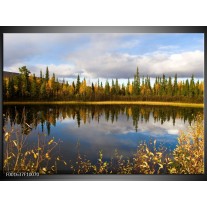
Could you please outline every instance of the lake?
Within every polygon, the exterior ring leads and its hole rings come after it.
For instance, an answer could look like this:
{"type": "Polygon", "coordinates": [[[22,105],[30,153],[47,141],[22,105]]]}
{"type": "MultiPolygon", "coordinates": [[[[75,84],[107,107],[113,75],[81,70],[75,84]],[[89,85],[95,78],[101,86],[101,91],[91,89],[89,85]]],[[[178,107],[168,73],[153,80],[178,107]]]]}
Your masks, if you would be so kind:
{"type": "MultiPolygon", "coordinates": [[[[177,139],[180,131],[186,131],[189,126],[194,123],[196,115],[203,112],[202,108],[179,107],[165,106],[120,105],[54,105],[3,105],[3,112],[4,117],[3,124],[5,129],[8,130],[12,127],[16,130],[21,131],[22,134],[27,137],[25,144],[27,148],[37,145],[37,137],[41,135],[45,139],[50,140],[54,137],[56,141],[60,140],[60,143],[53,153],[58,155],[63,160],[67,163],[76,163],[78,153],[84,156],[86,159],[90,160],[92,164],[97,165],[100,150],[102,152],[104,161],[110,161],[116,149],[124,158],[131,159],[136,151],[139,144],[144,142],[148,143],[156,140],[157,146],[163,146],[167,148],[167,152],[171,151],[176,147],[177,139]],[[23,118],[24,116],[28,127],[23,127],[23,118]]],[[[61,161],[57,165],[57,173],[74,173],[71,169],[61,161]]],[[[53,161],[53,157],[51,157],[51,162],[53,161]]]]}

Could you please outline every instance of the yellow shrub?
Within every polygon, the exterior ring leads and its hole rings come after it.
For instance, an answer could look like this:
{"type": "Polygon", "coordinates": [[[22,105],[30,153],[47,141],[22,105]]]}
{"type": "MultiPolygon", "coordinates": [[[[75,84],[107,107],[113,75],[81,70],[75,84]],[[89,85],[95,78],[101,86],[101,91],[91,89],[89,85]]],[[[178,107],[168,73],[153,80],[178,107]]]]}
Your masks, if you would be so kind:
{"type": "Polygon", "coordinates": [[[203,116],[198,114],[195,124],[192,126],[188,128],[190,129],[186,132],[181,132],[181,133],[178,139],[178,144],[175,149],[173,153],[173,159],[169,166],[169,172],[172,174],[203,174],[204,172],[204,129],[203,116]]]}

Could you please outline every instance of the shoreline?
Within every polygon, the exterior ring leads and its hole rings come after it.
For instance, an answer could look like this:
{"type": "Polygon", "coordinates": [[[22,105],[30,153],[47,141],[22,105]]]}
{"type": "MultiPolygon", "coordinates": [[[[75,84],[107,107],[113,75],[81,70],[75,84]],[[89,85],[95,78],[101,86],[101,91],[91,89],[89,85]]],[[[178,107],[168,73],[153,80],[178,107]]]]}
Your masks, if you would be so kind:
{"type": "Polygon", "coordinates": [[[49,105],[58,104],[60,105],[69,104],[91,105],[140,105],[166,106],[188,107],[203,108],[204,108],[204,104],[202,103],[189,103],[171,102],[162,102],[144,101],[85,101],[87,102],[79,101],[36,101],[38,102],[30,101],[22,101],[24,102],[16,101],[7,101],[3,102],[3,105],[38,105],[36,104],[49,105]]]}

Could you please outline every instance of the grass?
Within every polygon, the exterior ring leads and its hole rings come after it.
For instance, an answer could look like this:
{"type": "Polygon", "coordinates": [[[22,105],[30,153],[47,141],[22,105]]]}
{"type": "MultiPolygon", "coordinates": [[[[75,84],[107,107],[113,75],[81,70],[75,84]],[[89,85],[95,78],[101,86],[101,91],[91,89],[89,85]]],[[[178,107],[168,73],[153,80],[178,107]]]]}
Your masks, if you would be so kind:
{"type": "Polygon", "coordinates": [[[186,107],[191,107],[200,108],[204,108],[204,104],[200,103],[189,103],[171,102],[161,102],[143,101],[93,101],[95,102],[89,101],[85,102],[81,101],[49,101],[51,102],[45,101],[39,101],[35,102],[33,101],[29,101],[19,102],[12,101],[8,102],[3,102],[4,105],[27,105],[25,104],[32,105],[38,105],[42,104],[46,105],[57,104],[72,104],[91,105],[146,105],[163,106],[167,106],[186,107]]]}

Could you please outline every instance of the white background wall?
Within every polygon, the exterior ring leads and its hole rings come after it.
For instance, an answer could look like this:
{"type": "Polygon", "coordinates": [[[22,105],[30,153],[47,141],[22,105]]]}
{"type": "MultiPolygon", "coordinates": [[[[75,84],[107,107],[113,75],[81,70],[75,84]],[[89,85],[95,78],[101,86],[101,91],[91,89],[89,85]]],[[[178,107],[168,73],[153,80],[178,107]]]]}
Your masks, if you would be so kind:
{"type": "MultiPolygon", "coordinates": [[[[31,25],[44,26],[102,26],[179,26],[206,25],[207,16],[205,2],[200,0],[195,1],[175,0],[171,1],[161,0],[145,0],[141,1],[135,0],[116,1],[108,0],[81,0],[76,0],[72,1],[66,0],[53,1],[33,0],[13,0],[1,0],[0,5],[0,25],[21,26],[29,26],[31,25]]],[[[206,192],[207,182],[0,182],[0,206],[27,206],[31,207],[36,206],[97,206],[99,207],[104,206],[166,206],[170,207],[181,206],[197,206],[202,207],[206,202],[206,192]]]]}

